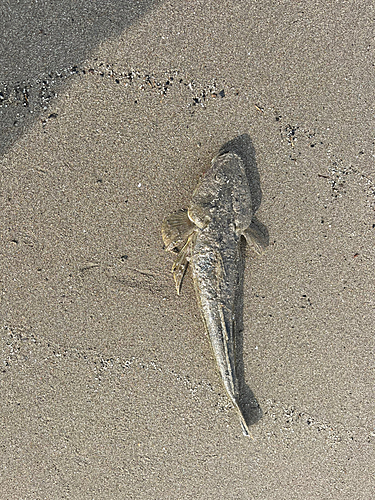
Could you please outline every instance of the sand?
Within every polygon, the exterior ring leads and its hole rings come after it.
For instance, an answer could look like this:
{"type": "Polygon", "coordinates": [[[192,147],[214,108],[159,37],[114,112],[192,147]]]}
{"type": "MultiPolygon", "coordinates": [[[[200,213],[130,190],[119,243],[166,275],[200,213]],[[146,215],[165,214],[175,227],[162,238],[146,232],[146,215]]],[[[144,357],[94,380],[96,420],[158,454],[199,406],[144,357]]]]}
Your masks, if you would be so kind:
{"type": "Polygon", "coordinates": [[[1,428],[0,499],[344,499],[368,499],[375,496],[374,341],[375,174],[374,169],[373,3],[191,1],[126,3],[112,0],[100,6],[84,0],[72,7],[66,2],[7,4],[3,18],[6,43],[0,75],[1,179],[1,335],[0,366],[1,428]],[[187,206],[200,177],[223,143],[245,134],[252,144],[262,193],[257,216],[267,228],[271,242],[265,254],[257,258],[248,251],[244,283],[243,361],[246,383],[259,403],[263,417],[251,428],[253,439],[243,437],[236,413],[224,391],[202,323],[189,272],[178,298],[170,271],[173,257],[164,251],[160,233],[161,220],[171,211],[187,206]]]}

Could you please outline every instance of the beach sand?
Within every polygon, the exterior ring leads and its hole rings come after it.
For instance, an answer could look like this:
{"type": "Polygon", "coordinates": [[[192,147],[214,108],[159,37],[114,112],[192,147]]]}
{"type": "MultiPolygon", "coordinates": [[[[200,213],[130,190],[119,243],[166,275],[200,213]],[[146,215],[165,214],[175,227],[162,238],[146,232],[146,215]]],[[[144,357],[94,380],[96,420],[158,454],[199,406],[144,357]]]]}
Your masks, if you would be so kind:
{"type": "Polygon", "coordinates": [[[0,304],[2,320],[0,342],[1,451],[0,499],[344,499],[368,499],[375,496],[374,343],[375,176],[374,171],[374,73],[373,4],[367,0],[354,9],[352,3],[198,1],[140,2],[131,10],[122,2],[110,1],[97,12],[87,0],[70,11],[63,1],[40,13],[38,5],[25,7],[22,27],[11,6],[5,16],[9,45],[1,75],[1,257],[0,304]],[[224,143],[245,134],[252,143],[262,195],[257,217],[268,228],[270,245],[260,258],[247,252],[244,286],[243,363],[246,383],[260,405],[262,418],[251,428],[253,439],[244,437],[235,411],[224,391],[197,304],[189,271],[178,297],[170,271],[173,257],[164,251],[159,226],[169,212],[187,206],[200,177],[224,143]]]}

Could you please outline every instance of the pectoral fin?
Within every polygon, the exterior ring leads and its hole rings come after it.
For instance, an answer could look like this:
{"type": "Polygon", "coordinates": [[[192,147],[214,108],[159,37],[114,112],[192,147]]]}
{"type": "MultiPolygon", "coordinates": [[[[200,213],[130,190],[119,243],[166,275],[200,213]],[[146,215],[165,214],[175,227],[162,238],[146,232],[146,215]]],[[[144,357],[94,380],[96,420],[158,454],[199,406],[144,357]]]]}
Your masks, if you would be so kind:
{"type": "Polygon", "coordinates": [[[176,259],[172,267],[172,272],[174,277],[177,293],[178,295],[181,289],[182,281],[188,267],[191,253],[191,249],[195,242],[196,237],[195,224],[189,219],[187,210],[184,209],[177,212],[172,213],[163,221],[162,228],[162,235],[166,250],[177,253],[176,259]]]}
{"type": "Polygon", "coordinates": [[[263,228],[261,223],[254,217],[253,220],[248,228],[245,229],[242,234],[246,239],[247,243],[252,250],[260,256],[268,245],[268,236],[263,228]]]}
{"type": "Polygon", "coordinates": [[[185,244],[195,227],[194,223],[189,218],[187,209],[184,209],[174,212],[164,219],[161,230],[164,243],[167,251],[179,252],[185,244]]]}

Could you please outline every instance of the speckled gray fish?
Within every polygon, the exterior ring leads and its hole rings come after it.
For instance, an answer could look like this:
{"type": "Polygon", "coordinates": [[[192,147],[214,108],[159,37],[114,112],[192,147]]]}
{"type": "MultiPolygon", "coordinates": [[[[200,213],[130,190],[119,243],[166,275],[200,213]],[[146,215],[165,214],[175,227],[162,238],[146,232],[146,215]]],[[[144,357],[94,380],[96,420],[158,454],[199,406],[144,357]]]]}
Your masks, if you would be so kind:
{"type": "Polygon", "coordinates": [[[194,192],[189,208],[173,213],[164,220],[162,227],[162,235],[166,250],[178,253],[172,268],[178,295],[189,261],[192,267],[194,284],[207,332],[210,338],[216,360],[226,391],[239,414],[244,435],[249,436],[250,432],[240,405],[239,385],[236,372],[235,353],[235,315],[240,279],[239,265],[240,259],[240,240],[243,235],[251,249],[260,254],[265,246],[264,238],[253,219],[252,199],[243,161],[235,152],[227,152],[214,157],[211,167],[205,174],[194,192]]]}

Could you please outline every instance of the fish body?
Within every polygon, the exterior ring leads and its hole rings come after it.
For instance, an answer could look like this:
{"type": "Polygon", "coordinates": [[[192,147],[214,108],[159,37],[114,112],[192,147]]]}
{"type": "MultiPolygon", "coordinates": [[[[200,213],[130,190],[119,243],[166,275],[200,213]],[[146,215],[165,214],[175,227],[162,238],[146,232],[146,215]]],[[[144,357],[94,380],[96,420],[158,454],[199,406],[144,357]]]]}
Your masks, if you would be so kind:
{"type": "Polygon", "coordinates": [[[240,416],[243,433],[249,435],[248,427],[240,406],[239,384],[236,372],[235,351],[236,317],[235,311],[240,289],[240,240],[243,235],[258,254],[265,245],[259,231],[252,221],[253,215],[250,189],[242,159],[236,153],[228,152],[214,158],[211,166],[194,192],[189,208],[171,215],[163,222],[162,233],[166,249],[177,252],[177,257],[172,268],[178,294],[189,262],[192,266],[194,285],[205,325],[225,388],[240,416]]]}

